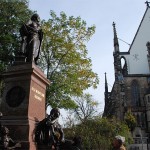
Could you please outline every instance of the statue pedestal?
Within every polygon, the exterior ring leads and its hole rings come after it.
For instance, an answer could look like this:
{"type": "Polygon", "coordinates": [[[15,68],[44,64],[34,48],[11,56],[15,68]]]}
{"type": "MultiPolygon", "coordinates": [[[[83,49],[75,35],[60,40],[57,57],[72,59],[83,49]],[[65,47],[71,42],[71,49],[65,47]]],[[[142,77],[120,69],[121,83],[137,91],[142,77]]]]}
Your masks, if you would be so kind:
{"type": "Polygon", "coordinates": [[[39,121],[45,118],[45,98],[46,86],[50,84],[49,80],[45,77],[44,73],[33,63],[27,63],[18,65],[14,66],[11,66],[8,70],[4,75],[5,83],[5,88],[4,90],[2,102],[0,106],[0,110],[3,114],[2,121],[3,126],[7,126],[10,131],[10,137],[15,141],[21,142],[21,150],[37,150],[36,145],[34,141],[34,130],[36,126],[37,121],[39,121]]]}

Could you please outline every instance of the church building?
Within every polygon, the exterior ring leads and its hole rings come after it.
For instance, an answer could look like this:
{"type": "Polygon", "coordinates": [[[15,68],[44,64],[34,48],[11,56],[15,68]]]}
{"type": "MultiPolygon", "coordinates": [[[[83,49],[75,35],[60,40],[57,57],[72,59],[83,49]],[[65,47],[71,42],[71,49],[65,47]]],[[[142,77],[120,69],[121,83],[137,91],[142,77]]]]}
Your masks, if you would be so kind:
{"type": "Polygon", "coordinates": [[[136,125],[132,131],[133,139],[133,144],[129,145],[129,150],[146,150],[150,149],[150,7],[149,2],[146,2],[147,6],[146,10],[138,28],[132,43],[129,48],[128,52],[120,52],[119,44],[117,34],[115,23],[113,23],[114,43],[114,50],[113,54],[114,60],[114,66],[115,80],[111,92],[108,91],[108,87],[106,73],[105,76],[105,106],[103,116],[106,117],[110,117],[114,116],[120,120],[124,120],[126,113],[130,111],[136,120],[136,125]]]}

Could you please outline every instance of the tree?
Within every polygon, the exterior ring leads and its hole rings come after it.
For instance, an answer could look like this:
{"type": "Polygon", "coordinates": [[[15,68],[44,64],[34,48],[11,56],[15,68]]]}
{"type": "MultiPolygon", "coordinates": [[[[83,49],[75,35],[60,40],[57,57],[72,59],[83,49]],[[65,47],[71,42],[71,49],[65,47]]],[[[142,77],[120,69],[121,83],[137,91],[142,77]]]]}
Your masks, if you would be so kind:
{"type": "Polygon", "coordinates": [[[95,31],[95,26],[87,27],[85,22],[79,17],[76,18],[72,16],[68,17],[66,15],[64,12],[61,12],[59,18],[52,10],[50,14],[51,18],[47,21],[44,21],[42,26],[44,34],[43,42],[42,46],[41,57],[39,63],[41,67],[47,74],[47,78],[51,81],[51,85],[47,89],[47,106],[50,105],[53,107],[57,106],[61,108],[72,108],[76,107],[76,106],[72,98],[74,96],[78,96],[82,95],[83,91],[88,88],[93,86],[95,89],[98,83],[98,78],[97,74],[92,71],[91,65],[91,59],[86,56],[88,52],[85,44],[91,37],[95,31]]]}
{"type": "Polygon", "coordinates": [[[125,115],[124,119],[126,124],[127,124],[131,131],[133,131],[137,124],[136,119],[132,113],[131,110],[128,110],[125,115]]]}
{"type": "Polygon", "coordinates": [[[76,103],[77,107],[74,110],[75,115],[79,121],[84,122],[87,120],[91,119],[96,115],[97,111],[98,102],[94,100],[93,101],[92,95],[88,94],[84,94],[80,97],[77,97],[74,99],[76,103]]]}
{"type": "Polygon", "coordinates": [[[112,149],[112,142],[115,136],[117,135],[121,135],[125,137],[126,141],[126,145],[129,145],[127,144],[132,143],[132,137],[130,131],[128,127],[125,123],[119,121],[114,118],[110,120],[111,119],[103,118],[102,118],[98,116],[96,118],[88,120],[80,124],[72,126],[71,128],[67,128],[64,130],[67,138],[74,138],[71,136],[80,136],[82,140],[82,143],[83,149],[90,149],[105,150],[112,149]]]}
{"type": "Polygon", "coordinates": [[[19,51],[20,47],[20,38],[19,29],[23,23],[27,21],[30,17],[32,13],[32,11],[28,9],[28,0],[17,0],[15,1],[4,0],[0,1],[0,41],[0,70],[1,72],[4,71],[9,64],[12,63],[13,59],[14,56],[17,51],[19,51]]]}
{"type": "MultiPolygon", "coordinates": [[[[86,43],[95,32],[95,26],[86,27],[86,22],[79,17],[75,18],[71,16],[67,18],[67,16],[62,12],[58,18],[52,10],[51,14],[51,18],[47,21],[43,21],[43,29],[44,33],[43,46],[43,50],[41,53],[41,59],[39,63],[42,69],[47,72],[47,76],[51,83],[47,90],[47,105],[56,106],[67,108],[71,108],[76,106],[73,100],[72,101],[72,96],[77,96],[81,95],[83,91],[89,87],[93,86],[95,88],[98,83],[98,79],[97,74],[92,71],[91,66],[92,66],[90,58],[87,58],[87,52],[86,43]]],[[[0,38],[0,72],[4,71],[7,67],[7,65],[11,64],[14,60],[14,56],[20,48],[20,36],[19,32],[20,26],[30,18],[32,13],[28,8],[28,0],[20,0],[12,1],[4,0],[0,2],[0,21],[1,19],[0,29],[1,33],[0,38]]]]}
{"type": "Polygon", "coordinates": [[[98,115],[100,116],[100,113],[99,115],[97,110],[98,104],[98,102],[94,100],[93,99],[92,95],[88,94],[90,93],[86,93],[81,96],[79,97],[74,97],[73,99],[76,105],[76,108],[72,109],[67,112],[67,117],[66,117],[64,126],[67,127],[72,128],[74,125],[85,122],[88,120],[93,119],[98,115]]]}

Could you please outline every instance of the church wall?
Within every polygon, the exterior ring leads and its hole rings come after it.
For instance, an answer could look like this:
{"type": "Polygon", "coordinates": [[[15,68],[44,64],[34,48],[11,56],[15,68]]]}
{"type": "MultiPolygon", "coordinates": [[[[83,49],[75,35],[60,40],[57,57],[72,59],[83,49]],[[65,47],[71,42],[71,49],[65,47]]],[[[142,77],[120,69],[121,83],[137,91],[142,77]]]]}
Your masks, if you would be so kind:
{"type": "Polygon", "coordinates": [[[134,39],[129,51],[130,54],[128,55],[122,55],[126,58],[128,67],[128,74],[149,74],[150,72],[147,57],[148,52],[147,51],[146,43],[149,41],[150,41],[150,30],[148,30],[150,26],[150,9],[148,9],[146,14],[144,18],[134,39]]]}
{"type": "Polygon", "coordinates": [[[150,25],[150,4],[147,8],[142,20],[136,33],[128,52],[120,52],[119,47],[119,45],[116,32],[115,24],[113,24],[114,36],[114,52],[113,54],[114,58],[115,80],[113,88],[110,94],[109,100],[116,105],[111,105],[111,109],[115,112],[111,114],[121,120],[123,120],[125,115],[127,111],[131,111],[135,118],[137,123],[136,127],[133,129],[132,134],[134,141],[134,145],[130,145],[134,148],[141,149],[142,145],[142,149],[146,150],[147,148],[143,146],[147,144],[147,139],[149,139],[150,135],[150,79],[150,29],[149,31],[150,25]],[[146,96],[148,97],[146,102],[146,96]],[[141,141],[141,136],[142,138],[142,144],[141,141]],[[149,42],[149,44],[146,43],[149,42]]]}
{"type": "MultiPolygon", "coordinates": [[[[130,108],[132,107],[132,100],[131,85],[133,80],[136,80],[137,81],[139,85],[140,101],[141,105],[137,107],[141,107],[145,106],[144,96],[148,87],[147,79],[148,78],[143,76],[138,77],[134,76],[127,76],[129,77],[124,77],[125,93],[125,100],[124,98],[126,105],[127,103],[127,107],[130,108]]],[[[112,92],[111,90],[111,101],[114,101],[115,105],[112,107],[115,107],[115,112],[110,112],[113,114],[118,118],[121,120],[123,120],[124,116],[123,118],[124,112],[123,103],[121,95],[121,88],[120,84],[116,84],[115,82],[112,92]]],[[[142,109],[140,108],[134,108],[134,111],[138,112],[137,111],[136,109],[142,109]]]]}
{"type": "Polygon", "coordinates": [[[148,94],[145,96],[146,106],[146,112],[147,118],[148,130],[150,133],[150,94],[148,94]]]}
{"type": "Polygon", "coordinates": [[[145,104],[144,100],[144,96],[146,92],[147,87],[148,89],[147,77],[126,77],[124,78],[125,82],[125,88],[126,86],[125,91],[125,93],[128,107],[129,106],[131,106],[132,97],[131,92],[131,84],[133,80],[139,81],[138,82],[140,91],[138,92],[140,92],[140,96],[141,106],[144,106],[145,104]]]}

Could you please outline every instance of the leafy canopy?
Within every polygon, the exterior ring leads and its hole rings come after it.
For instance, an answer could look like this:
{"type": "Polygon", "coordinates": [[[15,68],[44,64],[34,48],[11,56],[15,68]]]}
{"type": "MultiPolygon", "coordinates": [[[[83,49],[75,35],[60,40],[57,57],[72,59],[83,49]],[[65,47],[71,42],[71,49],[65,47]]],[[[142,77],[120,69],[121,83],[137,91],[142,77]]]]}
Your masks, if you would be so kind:
{"type": "Polygon", "coordinates": [[[94,33],[95,31],[95,26],[87,27],[86,22],[79,17],[76,18],[72,16],[68,17],[66,15],[64,12],[61,12],[59,18],[55,12],[51,11],[50,15],[50,19],[47,21],[43,21],[42,26],[44,34],[40,61],[39,63],[41,67],[47,74],[47,78],[51,81],[51,85],[47,88],[47,105],[51,105],[53,107],[57,107],[55,106],[66,108],[72,108],[76,106],[72,98],[74,96],[78,96],[82,95],[83,91],[84,90],[92,86],[93,86],[95,89],[98,83],[98,78],[97,74],[92,71],[92,66],[91,59],[87,57],[87,53],[88,53],[87,49],[86,44],[94,33]]]}
{"type": "Polygon", "coordinates": [[[6,70],[8,65],[12,64],[14,60],[14,56],[17,51],[19,51],[20,47],[20,37],[19,30],[22,24],[28,20],[32,13],[32,11],[28,9],[28,1],[26,0],[12,0],[14,1],[8,0],[1,0],[0,3],[0,44],[0,73],[1,71],[0,78],[0,97],[1,97],[3,92],[4,86],[4,84],[2,80],[2,72],[6,70]]]}
{"type": "Polygon", "coordinates": [[[110,120],[111,119],[103,118],[102,118],[98,116],[97,117],[93,119],[87,120],[85,122],[78,125],[75,125],[70,128],[69,127],[65,129],[64,129],[66,137],[68,138],[72,138],[75,136],[80,136],[82,140],[82,143],[83,149],[90,149],[105,150],[112,149],[112,142],[115,136],[117,135],[121,135],[125,137],[126,141],[126,145],[132,143],[132,137],[130,131],[128,127],[125,123],[119,121],[114,118],[110,120]]]}
{"type": "MultiPolygon", "coordinates": [[[[50,20],[42,22],[42,26],[44,33],[41,55],[39,62],[39,64],[46,73],[47,74],[47,78],[51,81],[51,85],[47,89],[47,105],[54,107],[72,108],[77,106],[73,100],[72,101],[72,96],[77,96],[81,95],[84,90],[92,86],[96,88],[98,81],[99,83],[97,74],[92,71],[91,59],[87,57],[87,52],[86,44],[91,37],[95,31],[95,26],[87,27],[86,22],[79,17],[76,18],[72,16],[68,17],[66,15],[64,12],[60,13],[59,18],[52,10],[50,14],[50,20]]],[[[10,63],[11,64],[14,60],[15,53],[20,50],[20,37],[19,30],[22,24],[29,20],[29,19],[33,13],[32,11],[28,9],[28,0],[18,0],[14,1],[2,0],[0,3],[0,29],[1,33],[0,38],[0,72],[4,71],[10,63]]]]}

